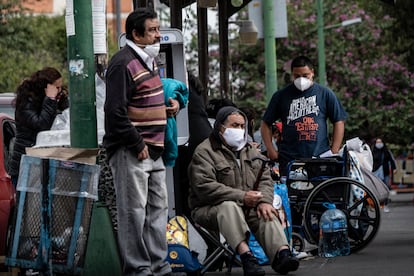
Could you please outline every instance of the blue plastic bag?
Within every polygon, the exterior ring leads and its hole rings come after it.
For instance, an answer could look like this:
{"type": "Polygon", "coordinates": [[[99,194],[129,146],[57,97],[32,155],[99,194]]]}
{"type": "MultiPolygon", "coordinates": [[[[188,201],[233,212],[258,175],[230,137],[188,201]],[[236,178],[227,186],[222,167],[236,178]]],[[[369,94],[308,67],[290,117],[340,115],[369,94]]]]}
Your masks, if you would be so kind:
{"type": "Polygon", "coordinates": [[[269,264],[269,260],[263,249],[260,245],[258,241],[256,239],[253,233],[250,233],[249,242],[249,246],[252,253],[256,258],[257,259],[259,264],[261,265],[265,265],[269,264]]]}
{"type": "MultiPolygon", "coordinates": [[[[273,205],[276,209],[280,209],[284,214],[285,218],[285,226],[286,226],[284,230],[289,244],[292,236],[292,223],[291,212],[288,194],[288,189],[285,183],[274,183],[274,192],[275,200],[273,205]],[[280,202],[275,202],[279,199],[280,202]]],[[[269,260],[265,253],[263,249],[260,245],[253,234],[254,233],[250,233],[249,244],[250,249],[252,253],[257,259],[260,265],[265,265],[269,264],[269,260]]]]}
{"type": "Polygon", "coordinates": [[[278,195],[281,200],[281,205],[283,208],[284,213],[286,217],[285,228],[285,233],[289,244],[292,236],[292,221],[290,205],[288,194],[288,189],[286,184],[284,183],[275,183],[274,186],[274,194],[275,198],[273,206],[277,209],[281,207],[279,206],[274,206],[279,204],[275,201],[277,201],[277,197],[278,195]]]}

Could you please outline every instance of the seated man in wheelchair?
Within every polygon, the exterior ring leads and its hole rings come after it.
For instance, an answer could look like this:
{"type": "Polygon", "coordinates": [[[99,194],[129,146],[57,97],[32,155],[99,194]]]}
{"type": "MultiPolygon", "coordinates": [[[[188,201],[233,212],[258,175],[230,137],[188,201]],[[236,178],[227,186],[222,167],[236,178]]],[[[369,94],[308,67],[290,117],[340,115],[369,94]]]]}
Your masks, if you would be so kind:
{"type": "Polygon", "coordinates": [[[190,182],[189,205],[192,217],[195,222],[208,229],[222,234],[228,243],[240,256],[243,265],[244,275],[264,275],[265,271],[260,267],[256,259],[252,254],[248,245],[249,236],[251,230],[263,248],[268,257],[273,269],[280,274],[286,274],[290,271],[296,271],[300,263],[296,258],[292,257],[284,231],[278,218],[278,213],[273,206],[274,186],[268,169],[262,170],[262,156],[257,149],[247,143],[246,116],[237,108],[228,106],[220,109],[217,115],[212,134],[197,147],[189,167],[189,178],[190,182]]]}

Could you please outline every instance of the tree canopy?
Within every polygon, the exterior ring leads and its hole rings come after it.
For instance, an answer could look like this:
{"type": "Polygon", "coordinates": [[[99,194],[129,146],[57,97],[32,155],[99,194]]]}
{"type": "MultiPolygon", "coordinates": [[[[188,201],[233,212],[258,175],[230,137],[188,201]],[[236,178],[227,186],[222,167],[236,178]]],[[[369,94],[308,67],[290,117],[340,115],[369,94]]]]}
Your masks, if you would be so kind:
{"type": "Polygon", "coordinates": [[[25,13],[14,5],[8,4],[0,4],[1,17],[0,26],[0,54],[2,58],[0,65],[0,92],[10,92],[14,91],[23,78],[30,76],[33,72],[47,66],[54,66],[64,74],[67,74],[67,66],[66,62],[67,58],[66,35],[64,16],[53,17],[39,16],[35,16],[25,13]]]}

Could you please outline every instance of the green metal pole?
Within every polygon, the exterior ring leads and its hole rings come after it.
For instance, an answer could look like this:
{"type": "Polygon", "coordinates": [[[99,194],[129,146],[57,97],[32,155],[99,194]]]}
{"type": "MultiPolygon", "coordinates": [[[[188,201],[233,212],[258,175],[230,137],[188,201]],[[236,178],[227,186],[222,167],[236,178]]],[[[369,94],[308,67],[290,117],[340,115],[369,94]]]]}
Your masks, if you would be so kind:
{"type": "MultiPolygon", "coordinates": [[[[92,1],[78,0],[67,0],[66,18],[68,41],[69,79],[70,107],[70,123],[71,147],[86,148],[98,148],[97,131],[96,98],[95,85],[95,75],[96,69],[93,45],[92,1]]],[[[93,209],[91,217],[83,274],[81,274],[87,276],[104,275],[121,275],[122,271],[116,241],[108,211],[105,204],[98,201],[93,203],[93,209]]],[[[97,59],[101,61],[105,59],[105,54],[97,55],[97,59]]]]}
{"type": "Polygon", "coordinates": [[[97,130],[96,109],[95,80],[95,64],[93,47],[92,24],[92,12],[91,1],[77,0],[73,0],[73,14],[67,13],[67,22],[73,22],[74,28],[67,34],[69,69],[70,118],[70,135],[72,147],[87,148],[97,148],[97,130]]]}
{"type": "MultiPolygon", "coordinates": [[[[70,123],[71,147],[86,148],[98,148],[97,133],[95,78],[96,66],[93,46],[92,1],[76,0],[67,0],[66,16],[68,43],[69,77],[70,109],[70,123]]],[[[83,275],[87,276],[102,275],[122,275],[120,260],[116,246],[116,242],[108,212],[105,205],[99,202],[95,202],[91,217],[83,275]]]]}
{"type": "Polygon", "coordinates": [[[322,85],[326,85],[326,69],[325,48],[324,30],[323,13],[323,0],[317,0],[317,20],[318,48],[318,69],[319,83],[322,85]]]}
{"type": "Polygon", "coordinates": [[[265,84],[266,96],[266,102],[269,103],[271,98],[273,94],[277,89],[277,74],[276,51],[276,43],[274,25],[274,11],[273,0],[263,0],[263,25],[265,53],[265,74],[266,80],[265,84]]]}

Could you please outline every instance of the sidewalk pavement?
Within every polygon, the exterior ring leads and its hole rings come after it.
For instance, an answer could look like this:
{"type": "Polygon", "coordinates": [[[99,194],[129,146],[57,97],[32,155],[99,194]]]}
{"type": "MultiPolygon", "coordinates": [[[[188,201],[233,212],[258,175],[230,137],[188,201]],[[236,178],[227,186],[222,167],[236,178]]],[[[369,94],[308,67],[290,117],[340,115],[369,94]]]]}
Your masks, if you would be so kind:
{"type": "MultiPolygon", "coordinates": [[[[329,275],[361,275],[363,270],[365,275],[385,276],[409,275],[399,273],[397,269],[403,270],[407,265],[412,267],[413,263],[407,264],[407,260],[400,258],[403,265],[397,262],[394,269],[394,274],[389,271],[383,271],[384,265],[392,267],[392,264],[388,265],[386,260],[395,253],[389,253],[381,247],[377,247],[390,244],[395,242],[398,247],[407,244],[411,253],[412,251],[410,244],[406,242],[394,241],[381,241],[381,237],[374,240],[374,245],[371,245],[361,253],[357,253],[352,256],[343,259],[339,258],[337,260],[320,258],[316,256],[310,256],[303,259],[310,262],[301,262],[301,266],[298,271],[289,273],[289,275],[321,275],[324,267],[332,273],[329,275]],[[375,255],[375,252],[384,252],[386,256],[382,258],[375,255]],[[349,274],[343,269],[350,269],[353,266],[353,273],[349,270],[349,274]],[[376,263],[379,258],[380,262],[376,263]],[[367,267],[370,269],[367,272],[367,267]],[[337,274],[341,271],[342,274],[337,274]],[[362,272],[360,274],[355,272],[362,272]]],[[[411,214],[411,208],[414,204],[414,192],[399,192],[397,188],[390,193],[390,200],[389,207],[399,209],[408,207],[411,214]]],[[[393,233],[389,233],[391,229],[399,229],[403,228],[399,224],[388,226],[389,220],[382,222],[383,233],[379,235],[390,239],[402,239],[406,236],[400,233],[395,236],[393,233]]],[[[218,276],[229,275],[225,266],[222,271],[207,272],[205,275],[210,276],[218,276]]],[[[231,271],[231,275],[238,276],[243,275],[243,271],[241,267],[233,267],[231,271]]],[[[270,265],[263,266],[267,275],[280,275],[274,272],[270,265]]],[[[403,255],[410,260],[410,256],[403,252],[403,255]]],[[[407,239],[411,240],[412,235],[407,239]]],[[[400,216],[403,214],[397,212],[400,216]]],[[[393,244],[392,248],[396,247],[393,244]]],[[[408,231],[411,233],[412,229],[408,231]]]]}
{"type": "Polygon", "coordinates": [[[390,197],[389,195],[390,200],[390,204],[394,205],[395,204],[403,204],[411,202],[414,204],[414,192],[401,192],[397,189],[390,191],[390,197]]]}

